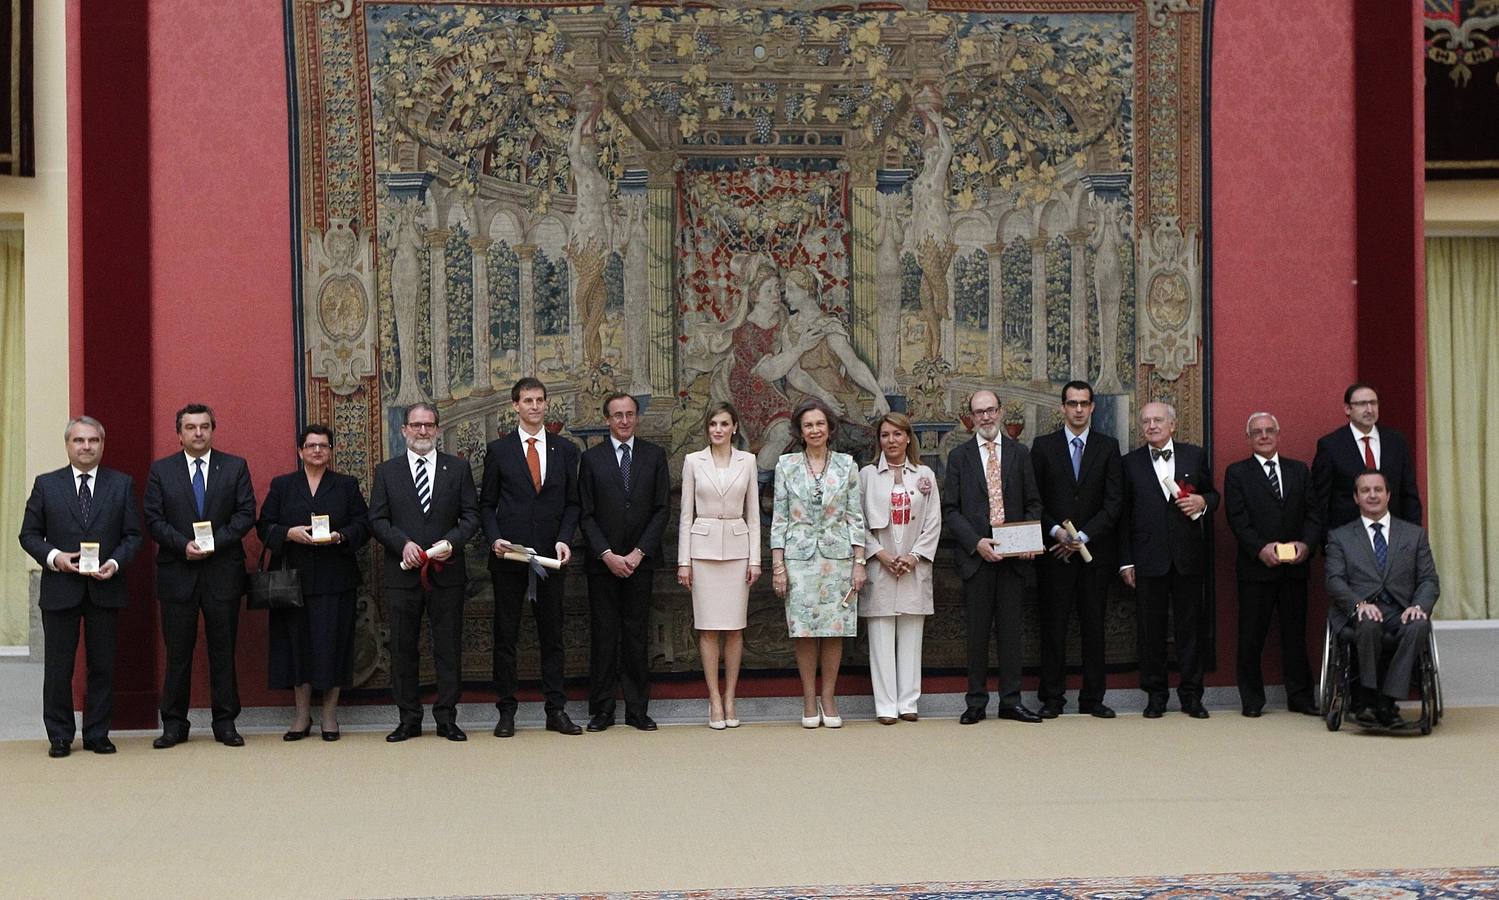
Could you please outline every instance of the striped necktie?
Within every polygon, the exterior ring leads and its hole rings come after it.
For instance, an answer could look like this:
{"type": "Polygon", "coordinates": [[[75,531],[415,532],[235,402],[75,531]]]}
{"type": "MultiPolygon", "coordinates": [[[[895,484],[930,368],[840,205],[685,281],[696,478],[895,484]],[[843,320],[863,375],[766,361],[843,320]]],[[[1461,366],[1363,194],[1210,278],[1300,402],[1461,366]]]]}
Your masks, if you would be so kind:
{"type": "Polygon", "coordinates": [[[427,471],[427,461],[425,457],[417,457],[416,465],[415,485],[422,510],[425,515],[430,513],[431,503],[431,492],[429,478],[427,471]]]}
{"type": "Polygon", "coordinates": [[[1272,489],[1278,499],[1284,499],[1280,481],[1277,472],[1277,467],[1274,460],[1266,460],[1264,463],[1269,482],[1272,489]]]}

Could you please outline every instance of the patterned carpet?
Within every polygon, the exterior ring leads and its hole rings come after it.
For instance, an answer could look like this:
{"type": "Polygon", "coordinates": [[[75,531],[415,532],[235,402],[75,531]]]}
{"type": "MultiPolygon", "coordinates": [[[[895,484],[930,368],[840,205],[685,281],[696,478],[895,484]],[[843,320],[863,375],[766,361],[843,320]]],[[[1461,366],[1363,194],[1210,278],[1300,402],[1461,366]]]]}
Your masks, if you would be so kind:
{"type": "Polygon", "coordinates": [[[495,897],[530,897],[539,900],[746,900],[756,898],[835,900],[839,898],[891,898],[895,900],[985,900],[992,898],[1036,900],[1239,900],[1243,898],[1325,898],[1329,900],[1406,900],[1410,898],[1499,898],[1499,867],[1469,868],[1335,871],[1303,873],[1241,873],[1179,876],[1070,879],[1050,881],[999,881],[769,888],[581,894],[489,895],[495,897]]]}

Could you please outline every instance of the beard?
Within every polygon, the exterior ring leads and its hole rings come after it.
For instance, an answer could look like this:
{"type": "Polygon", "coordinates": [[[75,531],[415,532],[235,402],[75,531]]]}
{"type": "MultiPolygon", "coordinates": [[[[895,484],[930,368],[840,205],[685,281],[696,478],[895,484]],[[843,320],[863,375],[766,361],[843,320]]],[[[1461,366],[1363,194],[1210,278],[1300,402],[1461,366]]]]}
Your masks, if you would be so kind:
{"type": "Polygon", "coordinates": [[[977,433],[984,441],[994,441],[998,439],[1000,429],[998,422],[992,424],[980,425],[977,429],[977,433]]]}
{"type": "Polygon", "coordinates": [[[436,441],[435,437],[422,437],[418,438],[408,439],[407,444],[409,449],[414,453],[420,456],[424,456],[430,453],[434,449],[436,441]]]}

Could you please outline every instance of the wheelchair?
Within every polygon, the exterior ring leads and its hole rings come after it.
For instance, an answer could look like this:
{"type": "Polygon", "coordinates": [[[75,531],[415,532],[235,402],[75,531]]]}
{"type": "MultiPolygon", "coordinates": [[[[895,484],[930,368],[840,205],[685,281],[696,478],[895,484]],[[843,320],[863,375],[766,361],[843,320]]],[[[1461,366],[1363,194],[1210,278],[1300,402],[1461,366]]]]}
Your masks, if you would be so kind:
{"type": "MultiPolygon", "coordinates": [[[[1353,644],[1354,629],[1351,624],[1345,625],[1341,633],[1334,635],[1330,618],[1325,628],[1323,658],[1319,690],[1319,701],[1327,729],[1334,732],[1339,730],[1354,694],[1358,677],[1353,644]]],[[[1422,735],[1427,735],[1442,718],[1443,708],[1439,655],[1434,628],[1428,631],[1428,642],[1417,664],[1416,679],[1420,694],[1421,712],[1419,719],[1405,726],[1417,728],[1422,735]]]]}

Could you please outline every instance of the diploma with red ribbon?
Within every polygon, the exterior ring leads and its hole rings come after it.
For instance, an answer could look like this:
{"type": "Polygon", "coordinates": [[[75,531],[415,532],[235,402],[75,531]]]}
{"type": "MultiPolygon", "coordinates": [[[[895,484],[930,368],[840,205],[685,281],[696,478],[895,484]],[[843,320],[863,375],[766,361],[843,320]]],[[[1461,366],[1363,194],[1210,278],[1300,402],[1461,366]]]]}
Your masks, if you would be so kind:
{"type": "MultiPolygon", "coordinates": [[[[435,555],[451,553],[452,548],[450,542],[444,540],[440,540],[426,550],[421,552],[419,577],[423,590],[428,591],[432,590],[429,578],[429,571],[435,574],[443,569],[446,561],[432,558],[435,555]]],[[[408,570],[412,568],[403,559],[400,564],[401,570],[408,570]]]]}

